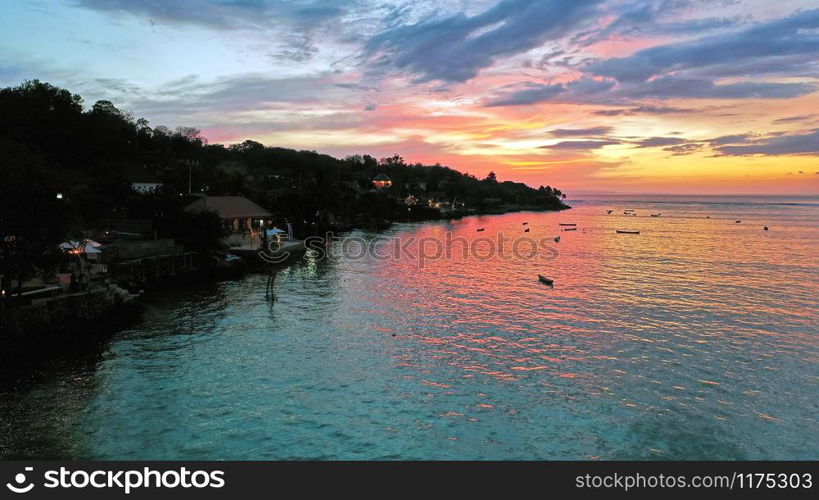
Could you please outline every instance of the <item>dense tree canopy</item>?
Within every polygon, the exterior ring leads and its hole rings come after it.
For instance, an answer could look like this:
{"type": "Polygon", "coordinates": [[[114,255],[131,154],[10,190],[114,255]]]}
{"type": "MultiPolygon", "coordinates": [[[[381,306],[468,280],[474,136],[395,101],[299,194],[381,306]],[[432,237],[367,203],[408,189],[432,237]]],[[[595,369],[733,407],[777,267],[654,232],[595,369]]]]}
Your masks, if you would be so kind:
{"type": "MultiPolygon", "coordinates": [[[[150,219],[182,240],[190,240],[191,234],[175,234],[182,207],[191,200],[188,194],[245,195],[274,212],[277,218],[309,226],[328,216],[393,219],[397,201],[413,193],[462,203],[479,210],[493,204],[515,204],[528,207],[561,208],[560,191],[549,187],[533,189],[521,183],[499,182],[493,172],[483,180],[441,165],[409,164],[398,155],[378,160],[368,155],[356,155],[341,159],[315,152],[269,147],[251,140],[228,146],[207,143],[196,128],[155,126],[116,107],[112,102],[102,99],[84,110],[82,97],[36,79],[14,87],[0,89],[0,160],[2,164],[2,231],[4,239],[13,238],[17,249],[41,249],[66,236],[74,228],[91,228],[108,219],[150,219]],[[143,177],[153,177],[163,184],[160,191],[142,195],[131,189],[131,183],[143,177]],[[392,179],[392,187],[373,193],[372,178],[381,172],[392,179]]],[[[12,259],[12,246],[5,244],[3,259],[12,259]]]]}

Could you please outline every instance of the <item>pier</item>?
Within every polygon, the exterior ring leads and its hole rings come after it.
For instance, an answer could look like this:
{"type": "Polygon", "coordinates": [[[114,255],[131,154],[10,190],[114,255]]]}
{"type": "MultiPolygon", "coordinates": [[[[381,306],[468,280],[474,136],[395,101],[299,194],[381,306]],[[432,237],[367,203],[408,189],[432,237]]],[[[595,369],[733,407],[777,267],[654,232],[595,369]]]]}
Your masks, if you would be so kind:
{"type": "Polygon", "coordinates": [[[109,265],[109,271],[112,279],[128,283],[145,283],[150,281],[174,276],[180,273],[194,271],[194,264],[195,252],[182,252],[178,253],[162,254],[117,262],[109,265]]]}

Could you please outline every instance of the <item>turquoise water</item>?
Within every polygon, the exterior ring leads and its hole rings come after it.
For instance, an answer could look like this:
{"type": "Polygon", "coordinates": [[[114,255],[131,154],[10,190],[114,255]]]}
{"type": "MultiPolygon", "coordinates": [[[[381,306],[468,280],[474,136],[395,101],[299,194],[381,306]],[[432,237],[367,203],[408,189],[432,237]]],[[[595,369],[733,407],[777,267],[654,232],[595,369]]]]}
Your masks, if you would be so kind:
{"type": "Polygon", "coordinates": [[[399,224],[381,234],[355,232],[345,257],[304,260],[282,271],[275,282],[276,301],[265,299],[266,276],[253,274],[239,281],[153,295],[144,320],[81,360],[57,360],[0,394],[0,457],[148,459],[819,459],[819,258],[819,199],[741,198],[611,197],[571,201],[575,209],[561,213],[521,213],[414,224],[399,224]],[[448,234],[471,242],[500,235],[552,242],[536,256],[465,257],[460,250],[419,267],[417,242],[407,248],[416,254],[395,257],[394,238],[446,238],[448,234]],[[379,254],[355,258],[362,242],[376,246],[379,254]],[[555,279],[554,289],[538,283],[537,273],[555,279]],[[558,222],[577,223],[578,231],[563,231],[558,222]],[[615,229],[639,229],[640,235],[616,234],[615,229]],[[623,209],[635,209],[637,216],[623,216],[623,209]]]}

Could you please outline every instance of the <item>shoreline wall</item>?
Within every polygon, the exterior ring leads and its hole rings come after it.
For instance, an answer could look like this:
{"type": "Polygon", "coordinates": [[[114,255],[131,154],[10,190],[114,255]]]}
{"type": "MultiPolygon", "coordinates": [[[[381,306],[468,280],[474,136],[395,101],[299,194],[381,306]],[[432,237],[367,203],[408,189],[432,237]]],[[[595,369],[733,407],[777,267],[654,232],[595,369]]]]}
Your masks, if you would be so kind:
{"type": "Polygon", "coordinates": [[[57,353],[107,338],[113,331],[126,325],[140,316],[144,309],[140,300],[119,287],[111,286],[86,292],[58,296],[28,305],[16,307],[8,303],[0,316],[0,376],[23,370],[57,353]]]}

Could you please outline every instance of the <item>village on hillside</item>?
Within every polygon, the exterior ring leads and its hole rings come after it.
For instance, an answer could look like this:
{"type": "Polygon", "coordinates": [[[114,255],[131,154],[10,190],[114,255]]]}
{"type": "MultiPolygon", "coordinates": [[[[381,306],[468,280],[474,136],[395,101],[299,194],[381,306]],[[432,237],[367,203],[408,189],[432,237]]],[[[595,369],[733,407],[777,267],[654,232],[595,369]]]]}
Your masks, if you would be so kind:
{"type": "Polygon", "coordinates": [[[321,153],[265,146],[250,139],[236,145],[208,144],[196,128],[153,126],[101,100],[86,108],[80,96],[37,80],[0,90],[0,165],[3,177],[0,187],[2,246],[0,257],[0,302],[6,331],[69,329],[90,318],[98,318],[134,300],[139,292],[187,281],[233,277],[260,261],[259,252],[275,240],[281,252],[294,257],[304,253],[302,242],[308,236],[357,229],[380,230],[395,222],[459,217],[470,214],[531,210],[558,210],[566,208],[561,190],[543,186],[536,190],[522,183],[498,180],[493,172],[481,179],[441,165],[409,164],[400,155],[379,159],[363,154],[339,159],[321,153]]]}

